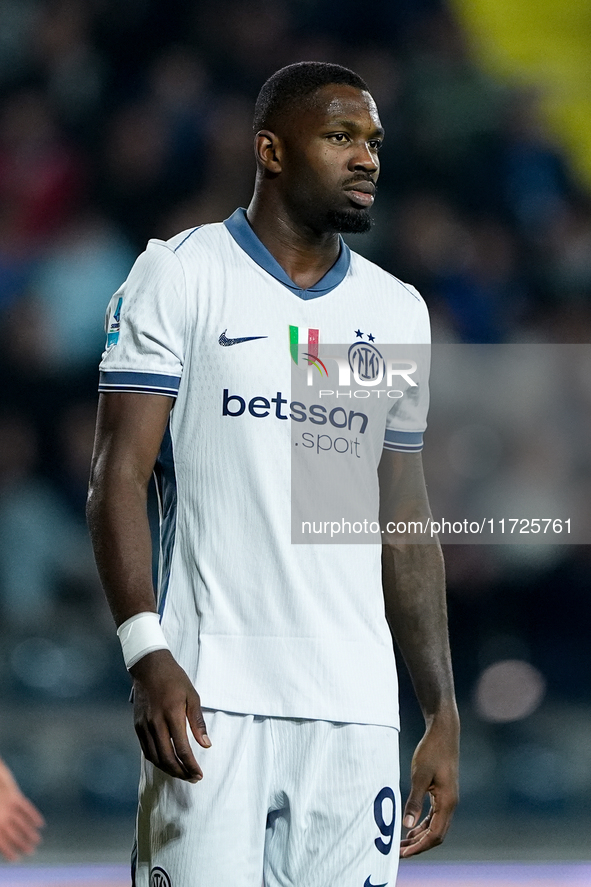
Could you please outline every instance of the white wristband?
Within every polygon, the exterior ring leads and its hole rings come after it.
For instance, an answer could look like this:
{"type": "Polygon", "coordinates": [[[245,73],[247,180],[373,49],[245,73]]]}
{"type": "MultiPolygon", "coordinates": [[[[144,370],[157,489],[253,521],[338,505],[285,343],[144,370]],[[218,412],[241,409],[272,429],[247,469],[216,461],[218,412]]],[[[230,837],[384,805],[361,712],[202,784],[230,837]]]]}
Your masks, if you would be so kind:
{"type": "Polygon", "coordinates": [[[128,670],[145,655],[159,649],[170,649],[161,627],[159,614],[151,612],[143,612],[133,616],[121,624],[116,631],[121,643],[125,665],[128,670]]]}

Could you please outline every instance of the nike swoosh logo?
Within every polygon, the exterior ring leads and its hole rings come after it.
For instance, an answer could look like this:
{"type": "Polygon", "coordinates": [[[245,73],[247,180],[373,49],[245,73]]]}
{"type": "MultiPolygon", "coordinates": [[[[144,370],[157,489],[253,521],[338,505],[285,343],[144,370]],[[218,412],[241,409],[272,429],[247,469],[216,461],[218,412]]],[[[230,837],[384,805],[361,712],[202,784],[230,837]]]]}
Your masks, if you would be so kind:
{"type": "Polygon", "coordinates": [[[227,338],[225,334],[226,334],[227,330],[224,330],[220,336],[218,341],[221,346],[229,346],[249,341],[265,338],[268,336],[255,336],[247,337],[231,338],[227,338]]]}
{"type": "Polygon", "coordinates": [[[385,886],[389,883],[385,881],[385,884],[378,885],[376,884],[372,884],[371,880],[371,875],[368,877],[364,883],[364,887],[387,887],[385,886]]]}

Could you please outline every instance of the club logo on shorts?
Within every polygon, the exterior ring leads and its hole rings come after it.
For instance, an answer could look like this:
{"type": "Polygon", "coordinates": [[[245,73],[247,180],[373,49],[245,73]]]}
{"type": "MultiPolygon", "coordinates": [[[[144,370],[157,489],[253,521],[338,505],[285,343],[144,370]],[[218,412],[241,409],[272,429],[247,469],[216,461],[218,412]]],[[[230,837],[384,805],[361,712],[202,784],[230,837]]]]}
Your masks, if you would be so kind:
{"type": "Polygon", "coordinates": [[[151,869],[150,876],[149,887],[172,887],[172,883],[169,875],[161,866],[157,866],[151,869]]]}

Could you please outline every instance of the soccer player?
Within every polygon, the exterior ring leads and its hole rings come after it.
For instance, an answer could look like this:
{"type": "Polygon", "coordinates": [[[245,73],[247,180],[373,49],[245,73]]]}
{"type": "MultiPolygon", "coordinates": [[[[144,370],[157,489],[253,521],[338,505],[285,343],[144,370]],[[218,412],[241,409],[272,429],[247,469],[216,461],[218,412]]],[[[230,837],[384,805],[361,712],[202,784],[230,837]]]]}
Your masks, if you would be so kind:
{"type": "Polygon", "coordinates": [[[420,452],[425,417],[387,405],[381,412],[335,411],[290,400],[290,372],[302,340],[312,361],[321,343],[428,343],[427,308],[417,292],[350,250],[339,234],[369,229],[383,133],[375,103],[361,77],[341,66],[307,62],[282,68],[264,84],[255,107],[256,184],[251,204],[225,221],[186,231],[166,242],[152,240],[109,306],[88,514],[98,566],[133,680],[136,729],[143,753],[133,872],[137,887],[280,887],[394,887],[399,856],[415,855],[443,841],[457,800],[458,725],[448,644],[442,555],[439,547],[386,539],[386,545],[291,544],[290,529],[292,430],[351,430],[351,481],[360,474],[381,493],[405,520],[429,516],[420,452]],[[412,790],[403,810],[399,797],[397,681],[390,628],[408,665],[427,727],[412,761],[412,790]],[[152,588],[150,532],[146,512],[147,488],[154,471],[161,509],[160,570],[156,597],[152,588]],[[401,825],[410,830],[400,845],[401,825]],[[430,809],[421,819],[426,794],[430,809]]]}
{"type": "Polygon", "coordinates": [[[41,838],[40,831],[44,824],[43,818],[37,809],[21,792],[12,774],[4,762],[0,758],[0,853],[9,861],[17,861],[24,854],[30,854],[34,852],[41,838]]]}

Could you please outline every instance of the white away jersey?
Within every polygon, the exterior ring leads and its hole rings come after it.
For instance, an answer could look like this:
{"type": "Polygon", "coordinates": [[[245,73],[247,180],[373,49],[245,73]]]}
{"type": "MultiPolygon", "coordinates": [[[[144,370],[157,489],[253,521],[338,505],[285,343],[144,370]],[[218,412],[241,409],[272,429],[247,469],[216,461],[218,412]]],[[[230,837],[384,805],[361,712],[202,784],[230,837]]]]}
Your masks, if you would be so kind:
{"type": "MultiPolygon", "coordinates": [[[[290,392],[294,340],[307,342],[313,354],[318,342],[428,343],[429,329],[427,309],[419,294],[342,244],[339,259],[322,280],[306,291],[296,286],[252,231],[243,210],[237,210],[227,222],[202,226],[164,242],[152,240],[109,305],[107,316],[107,347],[101,363],[100,390],[165,394],[176,398],[155,471],[161,506],[161,543],[158,598],[163,630],[177,659],[194,682],[204,707],[252,714],[398,726],[397,681],[392,643],[384,612],[380,545],[292,544],[290,520],[291,422],[308,422],[313,417],[291,403],[290,392]]],[[[420,450],[426,421],[424,404],[414,412],[384,411],[379,440],[390,449],[420,450]]],[[[376,470],[382,443],[373,458],[376,470]]]]}

